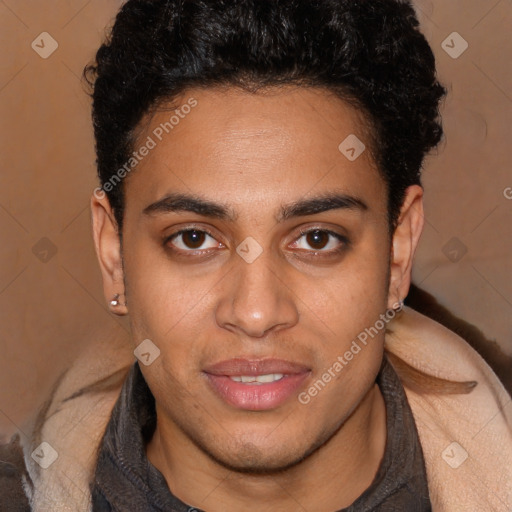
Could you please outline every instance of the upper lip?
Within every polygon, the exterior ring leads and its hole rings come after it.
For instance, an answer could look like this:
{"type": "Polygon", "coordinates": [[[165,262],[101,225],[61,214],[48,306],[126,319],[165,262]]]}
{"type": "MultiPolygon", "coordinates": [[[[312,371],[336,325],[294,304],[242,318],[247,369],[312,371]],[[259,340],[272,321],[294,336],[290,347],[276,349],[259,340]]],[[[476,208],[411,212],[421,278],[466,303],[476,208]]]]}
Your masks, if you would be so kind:
{"type": "Polygon", "coordinates": [[[204,372],[212,375],[225,376],[253,376],[273,374],[299,374],[311,371],[307,366],[297,363],[279,359],[252,359],[236,358],[219,362],[204,369],[204,372]]]}

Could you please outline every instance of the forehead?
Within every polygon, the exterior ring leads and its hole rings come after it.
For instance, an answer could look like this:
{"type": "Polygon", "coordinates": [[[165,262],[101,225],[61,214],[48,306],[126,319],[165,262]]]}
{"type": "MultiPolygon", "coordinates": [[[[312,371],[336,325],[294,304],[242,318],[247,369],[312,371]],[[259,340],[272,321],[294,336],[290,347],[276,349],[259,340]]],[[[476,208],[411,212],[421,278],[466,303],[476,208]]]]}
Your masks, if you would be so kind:
{"type": "Polygon", "coordinates": [[[385,187],[370,152],[370,137],[363,113],[324,89],[285,86],[252,93],[233,88],[189,89],[174,101],[171,108],[160,108],[141,126],[135,149],[151,141],[152,148],[129,177],[126,194],[127,203],[150,202],[172,192],[197,193],[231,205],[257,201],[292,201],[313,191],[324,192],[334,189],[360,196],[363,189],[371,202],[381,199],[385,203],[385,187]]]}

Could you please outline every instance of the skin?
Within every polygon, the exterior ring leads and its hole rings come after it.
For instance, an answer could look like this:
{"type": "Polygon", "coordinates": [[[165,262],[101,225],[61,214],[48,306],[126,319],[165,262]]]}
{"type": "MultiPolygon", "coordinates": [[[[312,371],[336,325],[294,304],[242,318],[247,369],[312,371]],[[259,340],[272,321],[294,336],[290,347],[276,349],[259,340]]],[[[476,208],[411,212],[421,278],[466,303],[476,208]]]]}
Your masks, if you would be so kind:
{"type": "MultiPolygon", "coordinates": [[[[311,370],[299,391],[305,391],[349,348],[353,339],[408,293],[413,255],[423,226],[422,187],[408,187],[397,228],[391,239],[388,230],[386,186],[367,149],[352,163],[339,152],[338,145],[352,132],[370,146],[362,114],[324,90],[286,87],[252,94],[231,88],[190,89],[178,100],[178,106],[193,97],[199,103],[142,161],[124,183],[126,200],[122,251],[114,217],[107,199],[92,198],[93,232],[108,302],[119,292],[123,304],[113,309],[118,314],[129,314],[135,347],[149,337],[162,352],[150,366],[140,366],[157,403],[157,429],[147,448],[148,459],[162,472],[174,494],[190,505],[213,512],[229,510],[248,511],[335,510],[348,506],[371,484],[384,454],[386,435],[386,414],[382,395],[375,381],[383,356],[383,330],[305,406],[294,395],[282,405],[269,411],[244,411],[228,405],[211,390],[202,371],[208,365],[231,358],[279,358],[303,364],[311,370]],[[219,219],[187,211],[143,212],[147,207],[171,193],[192,194],[226,208],[233,218],[219,219]],[[334,193],[349,195],[365,203],[366,208],[339,208],[282,219],[279,215],[285,205],[334,193]],[[260,257],[248,264],[235,250],[246,237],[253,237],[263,249],[260,257]],[[213,235],[195,250],[190,235],[171,237],[183,228],[207,229],[213,235]],[[348,239],[348,244],[322,232],[317,238],[301,234],[301,230],[333,230],[348,239]]],[[[160,123],[169,119],[169,112],[158,112],[140,125],[139,141],[144,141],[160,123]]]]}

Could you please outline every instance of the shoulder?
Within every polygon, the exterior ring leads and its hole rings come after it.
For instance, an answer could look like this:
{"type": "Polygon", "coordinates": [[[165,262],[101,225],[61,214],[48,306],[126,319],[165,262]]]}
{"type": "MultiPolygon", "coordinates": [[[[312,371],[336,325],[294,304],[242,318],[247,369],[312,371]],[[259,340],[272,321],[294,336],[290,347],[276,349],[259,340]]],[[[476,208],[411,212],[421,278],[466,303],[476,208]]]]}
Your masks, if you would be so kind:
{"type": "Polygon", "coordinates": [[[35,423],[31,439],[23,444],[24,457],[30,484],[24,487],[33,511],[42,510],[63,511],[90,510],[91,503],[89,487],[96,463],[98,448],[126,375],[130,367],[119,363],[113,368],[95,368],[94,372],[83,372],[84,366],[80,362],[76,369],[72,368],[58,381],[35,423]],[[37,453],[41,457],[32,457],[31,453],[37,453]]]}
{"type": "Polygon", "coordinates": [[[389,331],[386,335],[386,348],[414,367],[426,373],[442,379],[461,381],[477,381],[477,386],[468,394],[421,393],[405,388],[408,400],[414,415],[425,458],[433,502],[436,506],[433,510],[451,510],[488,509],[492,505],[498,511],[506,502],[510,510],[512,499],[512,400],[497,376],[477,352],[456,334],[438,323],[407,307],[389,324],[389,331]]]}

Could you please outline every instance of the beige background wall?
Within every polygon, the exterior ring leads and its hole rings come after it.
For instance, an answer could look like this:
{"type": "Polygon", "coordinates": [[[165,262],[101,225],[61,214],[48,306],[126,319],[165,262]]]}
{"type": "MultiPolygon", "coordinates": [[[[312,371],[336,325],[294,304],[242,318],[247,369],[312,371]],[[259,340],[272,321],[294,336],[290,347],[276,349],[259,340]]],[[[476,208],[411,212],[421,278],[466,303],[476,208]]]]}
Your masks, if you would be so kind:
{"type": "MultiPolygon", "coordinates": [[[[126,324],[110,315],[105,305],[91,240],[88,202],[90,193],[96,185],[89,101],[79,80],[83,67],[91,58],[121,2],[112,0],[0,0],[0,34],[3,50],[0,65],[1,153],[0,192],[0,442],[17,429],[23,430],[61,372],[86,351],[94,353],[106,365],[113,357],[131,358],[126,324]],[[38,54],[50,51],[52,42],[43,32],[49,33],[59,46],[46,60],[38,54]]],[[[443,110],[446,138],[439,151],[427,160],[424,176],[426,192],[426,224],[414,273],[414,280],[456,313],[481,328],[487,337],[495,339],[512,355],[512,157],[509,150],[512,114],[512,86],[511,49],[512,3],[508,0],[418,0],[417,6],[423,29],[436,52],[440,78],[451,92],[443,110]],[[458,58],[465,42],[451,33],[458,32],[469,46],[458,58]]]]}

